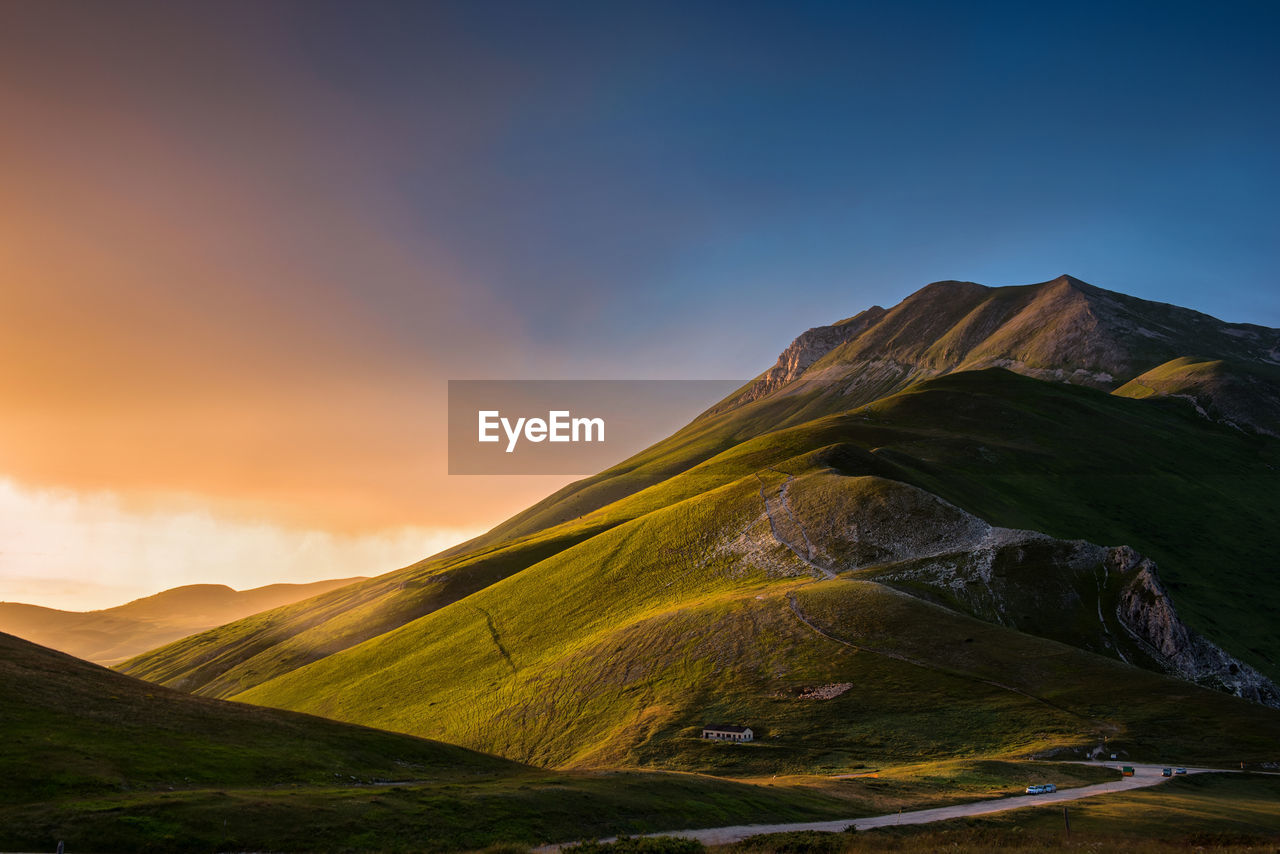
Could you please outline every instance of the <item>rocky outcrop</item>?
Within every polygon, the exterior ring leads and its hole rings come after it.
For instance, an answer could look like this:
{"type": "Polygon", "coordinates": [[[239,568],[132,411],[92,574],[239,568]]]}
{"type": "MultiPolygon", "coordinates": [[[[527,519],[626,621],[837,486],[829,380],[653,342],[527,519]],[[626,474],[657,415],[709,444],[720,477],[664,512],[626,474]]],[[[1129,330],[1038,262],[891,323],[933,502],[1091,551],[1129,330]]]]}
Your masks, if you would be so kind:
{"type": "Polygon", "coordinates": [[[919,487],[882,477],[841,475],[832,469],[794,477],[768,469],[759,476],[769,524],[750,527],[725,547],[738,558],[762,565],[782,562],[794,574],[804,574],[808,565],[828,576],[852,572],[905,593],[1017,631],[1058,641],[1264,705],[1280,709],[1280,689],[1264,675],[1189,628],[1179,616],[1153,562],[1128,546],[1108,547],[1081,540],[1062,540],[1039,532],[996,527],[919,487]],[[800,561],[792,561],[782,550],[766,548],[775,540],[782,542],[800,561]]]}
{"type": "Polygon", "coordinates": [[[1117,608],[1117,617],[1134,639],[1172,674],[1201,685],[1223,691],[1260,704],[1280,708],[1280,689],[1262,674],[1229,654],[1189,628],[1183,623],[1158,576],[1155,564],[1126,545],[1109,550],[1106,562],[1108,570],[1130,578],[1122,587],[1117,608]]]}
{"type": "Polygon", "coordinates": [[[780,355],[776,363],[758,379],[740,396],[728,404],[726,408],[751,402],[774,392],[798,378],[812,365],[837,347],[854,339],[883,317],[887,310],[879,306],[874,306],[856,316],[833,325],[812,328],[801,334],[780,355]]]}

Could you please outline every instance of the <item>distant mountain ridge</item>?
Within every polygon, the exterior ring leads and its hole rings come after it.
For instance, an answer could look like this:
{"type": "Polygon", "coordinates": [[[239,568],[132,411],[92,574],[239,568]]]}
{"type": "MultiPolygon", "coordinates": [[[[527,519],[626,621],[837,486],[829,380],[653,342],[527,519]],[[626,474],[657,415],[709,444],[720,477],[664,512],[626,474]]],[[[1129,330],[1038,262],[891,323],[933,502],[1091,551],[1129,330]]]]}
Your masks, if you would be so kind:
{"type": "MultiPolygon", "coordinates": [[[[994,288],[971,282],[947,281],[932,283],[888,310],[875,306],[845,321],[805,331],[781,354],[776,364],[749,386],[712,410],[716,414],[778,392],[794,393],[819,387],[837,391],[848,405],[857,405],[899,390],[921,380],[955,371],[999,367],[1038,378],[1074,383],[1112,391],[1166,363],[1193,357],[1198,361],[1215,360],[1225,372],[1246,374],[1266,397],[1280,398],[1280,386],[1270,371],[1280,371],[1280,330],[1250,324],[1228,323],[1190,309],[1145,300],[1099,288],[1067,275],[1033,285],[994,288]]],[[[1258,410],[1237,405],[1230,406],[1237,426],[1276,435],[1280,428],[1280,409],[1271,403],[1258,410]]],[[[1213,402],[1221,389],[1203,387],[1200,394],[1213,402]]],[[[1154,387],[1150,394],[1177,394],[1182,390],[1154,387]]]]}
{"type": "Polygon", "coordinates": [[[74,612],[21,603],[0,602],[0,630],[95,663],[110,665],[170,642],[253,614],[312,597],[366,579],[362,576],[300,584],[280,583],[242,591],[220,584],[199,584],[176,587],[111,608],[85,612],[74,612]]]}

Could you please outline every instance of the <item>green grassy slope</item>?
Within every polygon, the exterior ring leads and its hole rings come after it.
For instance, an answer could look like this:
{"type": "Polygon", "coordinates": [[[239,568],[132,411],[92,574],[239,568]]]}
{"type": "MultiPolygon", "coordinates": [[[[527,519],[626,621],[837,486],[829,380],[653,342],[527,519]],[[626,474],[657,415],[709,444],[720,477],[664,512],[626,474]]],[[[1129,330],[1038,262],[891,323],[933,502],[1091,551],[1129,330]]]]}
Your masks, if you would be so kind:
{"type": "MultiPolygon", "coordinates": [[[[494,845],[517,851],[541,844],[692,827],[710,827],[757,821],[796,821],[830,819],[871,812],[849,800],[806,788],[740,783],[699,776],[633,772],[575,773],[528,772],[484,780],[426,783],[392,787],[349,784],[310,788],[200,789],[61,799],[45,803],[0,804],[0,848],[10,851],[51,851],[62,840],[70,851],[144,852],[245,851],[370,854],[475,851],[494,845]]],[[[937,794],[914,797],[915,804],[938,802],[937,794]]]]}
{"type": "MultiPolygon", "coordinates": [[[[1173,743],[1184,755],[1210,758],[1225,745],[1204,740],[1207,723],[1228,721],[1232,751],[1263,757],[1278,744],[1280,713],[943,609],[864,580],[813,583],[811,570],[771,539],[760,496],[784,478],[770,471],[763,480],[753,475],[621,525],[411,624],[247,691],[239,698],[440,738],[540,764],[563,766],[638,765],[750,773],[842,770],[861,763],[956,755],[1025,754],[1065,745],[1086,746],[1107,735],[1140,755],[1173,743]],[[699,726],[715,720],[745,721],[758,730],[760,742],[739,749],[698,740],[699,726]],[[852,685],[829,701],[807,698],[805,688],[852,685]]],[[[884,481],[815,470],[811,475],[847,505],[882,500],[884,481]]],[[[921,526],[927,547],[936,519],[921,526]]]]}
{"type": "Polygon", "coordinates": [[[771,423],[805,418],[795,411],[794,402],[763,401],[749,410],[728,414],[711,423],[693,425],[625,463],[566,488],[461,550],[457,549],[336,592],[241,620],[151,651],[119,665],[122,672],[194,693],[224,697],[384,632],[456,600],[619,523],[742,477],[758,459],[767,464],[807,449],[809,437],[799,436],[793,444],[768,444],[758,454],[734,452],[726,462],[698,467],[698,463],[738,446],[742,439],[767,432],[771,423]]]}
{"type": "Polygon", "coordinates": [[[1062,277],[1042,284],[1005,288],[953,282],[932,284],[888,311],[873,309],[821,333],[850,336],[820,358],[792,351],[758,381],[784,381],[796,365],[808,365],[798,381],[752,400],[752,382],[664,441],[595,476],[574,483],[475,540],[412,567],[354,588],[342,597],[277,611],[154,651],[124,665],[125,672],[206,695],[228,696],[406,623],[616,525],[807,451],[838,443],[851,472],[883,475],[924,487],[998,524],[1106,543],[1130,543],[1158,560],[1187,622],[1272,678],[1280,678],[1280,642],[1266,627],[1265,618],[1280,602],[1280,586],[1271,582],[1279,543],[1274,524],[1276,447],[1203,424],[1181,400],[1145,400],[1141,408],[1049,383],[1031,383],[990,371],[968,371],[921,381],[932,373],[997,363],[1042,377],[1092,383],[1108,389],[1141,371],[1150,378],[1178,362],[1169,358],[1187,350],[1213,353],[1256,374],[1280,332],[1243,324],[1226,324],[1196,312],[1137,299],[1062,277]],[[1230,613],[1242,588],[1258,592],[1239,619],[1230,613]]]}
{"type": "MultiPolygon", "coordinates": [[[[874,474],[919,485],[994,523],[1107,544],[1129,543],[1156,560],[1184,620],[1274,679],[1280,654],[1269,618],[1280,606],[1273,578],[1280,533],[1270,522],[1280,511],[1276,476],[1280,444],[1203,421],[1179,401],[1134,401],[1091,390],[1038,381],[996,369],[944,376],[852,413],[825,417],[742,442],[682,473],[593,512],[498,551],[446,559],[461,568],[545,544],[509,566],[519,579],[545,554],[556,555],[561,543],[577,543],[563,553],[608,555],[608,531],[619,525],[820,448],[824,461],[850,474],[874,474]]],[[[286,673],[298,664],[409,622],[374,596],[361,615],[382,612],[386,619],[351,619],[340,602],[324,613],[304,604],[285,616],[311,632],[294,640],[275,613],[218,630],[234,636],[228,644],[216,633],[184,641],[135,661],[130,672],[225,695],[286,673]],[[293,658],[289,649],[307,643],[307,656],[293,658]],[[220,656],[230,656],[233,663],[223,672],[220,656]]],[[[411,571],[429,575],[445,564],[436,560],[411,571]]],[[[374,581],[405,596],[391,575],[374,581]]]]}
{"type": "Polygon", "coordinates": [[[454,558],[432,559],[301,602],[260,613],[165,646],[118,666],[120,671],[192,693],[225,697],[397,627],[544,559],[591,534],[591,529],[552,532],[494,548],[482,549],[454,558]]]}
{"type": "Polygon", "coordinates": [[[292,713],[184,695],[136,680],[6,635],[0,635],[0,717],[4,734],[0,750],[0,850],[50,850],[61,840],[72,850],[153,852],[207,850],[336,851],[442,851],[476,849],[503,842],[531,845],[600,836],[761,821],[792,821],[872,814],[898,803],[908,808],[983,796],[1034,775],[1066,784],[1092,782],[1091,768],[998,763],[956,764],[906,772],[886,791],[861,781],[802,780],[737,782],[687,774],[620,772],[546,772],[443,744],[292,713]],[[960,786],[939,786],[939,776],[960,779],[960,786]]]}
{"type": "Polygon", "coordinates": [[[895,442],[881,445],[876,454],[898,466],[904,478],[996,524],[1107,544],[1128,544],[1156,560],[1184,619],[1199,631],[1274,679],[1280,676],[1280,643],[1267,616],[1280,608],[1280,586],[1274,582],[1280,563],[1280,529],[1271,522],[1280,514],[1280,443],[1206,422],[1178,400],[1127,401],[1086,389],[1041,382],[1000,371],[954,373],[870,406],[863,414],[870,425],[892,425],[895,442]]]}

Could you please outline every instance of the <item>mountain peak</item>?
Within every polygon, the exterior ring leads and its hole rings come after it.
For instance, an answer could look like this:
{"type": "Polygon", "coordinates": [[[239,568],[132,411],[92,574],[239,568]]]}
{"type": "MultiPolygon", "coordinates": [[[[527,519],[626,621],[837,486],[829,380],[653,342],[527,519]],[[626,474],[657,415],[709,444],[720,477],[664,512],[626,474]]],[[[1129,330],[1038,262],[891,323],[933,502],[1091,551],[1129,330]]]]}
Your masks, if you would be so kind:
{"type": "Polygon", "coordinates": [[[992,287],[969,281],[946,280],[930,283],[888,310],[876,306],[837,324],[807,330],[781,354],[776,364],[736,397],[711,411],[722,411],[782,391],[829,391],[837,387],[845,409],[927,378],[961,370],[1000,367],[1037,378],[1091,386],[1110,391],[1161,364],[1186,355],[1272,365],[1280,355],[1280,330],[1223,322],[1199,312],[1105,290],[1065,273],[1053,279],[1031,285],[992,287]]]}
{"type": "Polygon", "coordinates": [[[1093,296],[1103,295],[1110,292],[1068,274],[1062,274],[1036,287],[1046,289],[1070,290],[1093,296]]]}

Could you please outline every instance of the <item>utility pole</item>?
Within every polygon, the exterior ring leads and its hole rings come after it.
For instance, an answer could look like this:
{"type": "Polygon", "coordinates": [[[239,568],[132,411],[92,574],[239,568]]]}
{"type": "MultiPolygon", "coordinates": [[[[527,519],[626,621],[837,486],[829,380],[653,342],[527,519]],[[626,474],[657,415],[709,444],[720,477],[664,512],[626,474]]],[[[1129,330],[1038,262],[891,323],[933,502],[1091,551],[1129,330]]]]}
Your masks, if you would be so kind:
{"type": "Polygon", "coordinates": [[[1070,835],[1070,823],[1069,819],[1068,806],[1064,804],[1063,807],[1063,813],[1066,835],[1068,838],[1070,835]]]}

